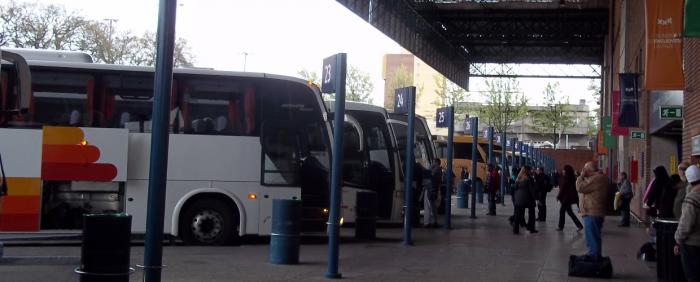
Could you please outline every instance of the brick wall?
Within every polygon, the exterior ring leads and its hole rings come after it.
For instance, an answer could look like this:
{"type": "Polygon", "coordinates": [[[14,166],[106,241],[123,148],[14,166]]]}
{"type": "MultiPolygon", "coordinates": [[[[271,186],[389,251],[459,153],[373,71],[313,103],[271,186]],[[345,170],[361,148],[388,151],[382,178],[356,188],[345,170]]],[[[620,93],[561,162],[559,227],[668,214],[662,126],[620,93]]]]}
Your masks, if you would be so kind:
{"type": "Polygon", "coordinates": [[[595,160],[595,152],[591,150],[582,150],[560,149],[556,150],[550,149],[541,149],[544,155],[545,155],[553,158],[556,162],[557,169],[559,170],[563,169],[564,165],[571,165],[575,170],[580,171],[583,167],[586,162],[595,160]]]}
{"type": "Polygon", "coordinates": [[[691,144],[691,139],[693,136],[700,135],[700,39],[694,38],[686,38],[684,41],[684,70],[686,86],[684,93],[684,119],[683,142],[683,160],[690,160],[691,144]]]}

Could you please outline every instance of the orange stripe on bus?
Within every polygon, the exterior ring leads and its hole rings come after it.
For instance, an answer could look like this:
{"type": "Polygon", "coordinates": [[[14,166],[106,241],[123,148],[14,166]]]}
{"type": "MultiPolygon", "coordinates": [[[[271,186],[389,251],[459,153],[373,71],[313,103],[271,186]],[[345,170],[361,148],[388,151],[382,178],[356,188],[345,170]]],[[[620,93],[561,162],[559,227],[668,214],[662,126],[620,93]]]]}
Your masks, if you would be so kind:
{"type": "Polygon", "coordinates": [[[79,144],[83,141],[84,137],[84,133],[80,128],[76,127],[43,127],[43,144],[65,144],[63,145],[79,144]]]}
{"type": "Polygon", "coordinates": [[[41,196],[13,196],[7,195],[9,196],[3,197],[2,211],[1,209],[0,214],[6,215],[7,214],[38,214],[40,210],[40,204],[41,196]]]}
{"type": "Polygon", "coordinates": [[[21,178],[7,177],[8,192],[8,196],[39,196],[41,191],[40,186],[42,181],[38,178],[21,178]]]}
{"type": "Polygon", "coordinates": [[[97,147],[89,145],[66,145],[49,144],[43,145],[42,158],[42,162],[47,163],[65,163],[86,164],[95,162],[99,159],[100,153],[99,149],[97,147]]]}

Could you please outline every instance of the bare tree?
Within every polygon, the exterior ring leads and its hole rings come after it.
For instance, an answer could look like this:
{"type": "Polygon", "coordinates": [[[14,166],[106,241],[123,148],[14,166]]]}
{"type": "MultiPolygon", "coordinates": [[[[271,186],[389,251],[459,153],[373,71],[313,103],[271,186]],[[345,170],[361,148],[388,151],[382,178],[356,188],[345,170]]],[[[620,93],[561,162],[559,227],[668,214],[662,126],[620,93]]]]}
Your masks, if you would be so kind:
{"type": "MultiPolygon", "coordinates": [[[[89,53],[96,62],[115,64],[122,64],[152,66],[155,62],[156,39],[154,32],[147,32],[142,36],[137,36],[128,31],[121,31],[111,24],[87,19],[73,11],[66,11],[63,6],[53,5],[42,5],[31,3],[24,3],[20,4],[11,0],[0,4],[0,46],[23,48],[64,50],[83,51],[89,53]]],[[[193,65],[194,58],[189,52],[186,41],[179,37],[176,42],[174,53],[174,62],[176,67],[188,67],[193,65]]]]}

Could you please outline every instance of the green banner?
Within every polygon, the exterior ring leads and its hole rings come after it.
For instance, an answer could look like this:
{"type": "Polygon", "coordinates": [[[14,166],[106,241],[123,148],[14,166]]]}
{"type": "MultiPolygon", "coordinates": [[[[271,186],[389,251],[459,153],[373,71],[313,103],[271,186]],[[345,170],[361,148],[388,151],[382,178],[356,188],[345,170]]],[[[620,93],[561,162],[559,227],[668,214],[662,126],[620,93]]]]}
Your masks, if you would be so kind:
{"type": "Polygon", "coordinates": [[[612,126],[611,117],[603,117],[602,119],[603,133],[603,142],[605,147],[608,148],[612,148],[616,145],[616,141],[615,136],[612,136],[612,126]]]}
{"type": "Polygon", "coordinates": [[[700,37],[700,0],[685,0],[684,23],[684,37],[700,37]]]}

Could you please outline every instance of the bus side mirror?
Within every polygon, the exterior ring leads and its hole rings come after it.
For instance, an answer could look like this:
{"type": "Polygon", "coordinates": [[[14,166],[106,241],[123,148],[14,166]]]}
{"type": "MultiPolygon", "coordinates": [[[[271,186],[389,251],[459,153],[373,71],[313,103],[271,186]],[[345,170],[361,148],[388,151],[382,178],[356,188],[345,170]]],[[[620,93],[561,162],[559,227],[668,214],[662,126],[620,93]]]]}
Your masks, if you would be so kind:
{"type": "Polygon", "coordinates": [[[18,85],[19,109],[12,109],[21,113],[28,111],[29,107],[31,91],[31,77],[28,64],[24,58],[20,54],[4,50],[0,50],[0,58],[13,64],[15,68],[16,72],[17,80],[19,81],[18,85]]]}

